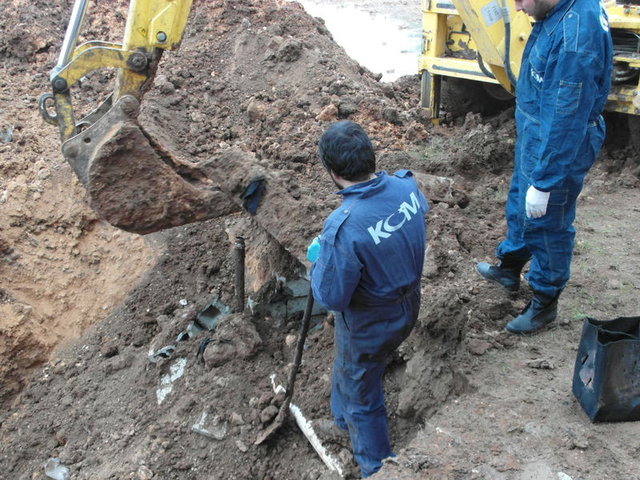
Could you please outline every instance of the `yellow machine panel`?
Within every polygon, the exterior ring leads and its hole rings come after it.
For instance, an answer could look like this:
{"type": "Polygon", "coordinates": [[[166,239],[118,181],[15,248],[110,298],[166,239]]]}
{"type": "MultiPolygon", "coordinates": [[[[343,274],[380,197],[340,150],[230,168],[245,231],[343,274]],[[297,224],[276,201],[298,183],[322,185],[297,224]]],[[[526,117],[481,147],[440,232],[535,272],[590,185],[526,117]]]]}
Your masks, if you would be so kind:
{"type": "MultiPolygon", "coordinates": [[[[508,92],[512,93],[518,75],[522,54],[532,27],[533,20],[524,13],[516,11],[514,0],[422,0],[423,22],[423,46],[419,64],[421,76],[421,103],[436,122],[440,113],[440,91],[443,78],[454,78],[501,85],[508,92]]],[[[609,0],[605,5],[609,18],[614,47],[614,72],[607,110],[640,116],[640,0],[631,0],[620,2],[609,0]]],[[[487,102],[493,101],[488,93],[487,102]]]]}

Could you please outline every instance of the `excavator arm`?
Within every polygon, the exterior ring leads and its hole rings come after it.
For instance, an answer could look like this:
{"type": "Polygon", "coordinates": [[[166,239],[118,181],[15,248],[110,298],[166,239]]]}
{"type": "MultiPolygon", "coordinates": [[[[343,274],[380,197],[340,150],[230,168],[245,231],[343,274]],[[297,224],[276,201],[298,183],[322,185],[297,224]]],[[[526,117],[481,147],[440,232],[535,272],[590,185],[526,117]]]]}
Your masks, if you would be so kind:
{"type": "Polygon", "coordinates": [[[178,49],[191,6],[192,0],[133,0],[130,4],[123,44],[100,41],[90,41],[76,47],[77,38],[87,9],[88,0],[76,0],[71,19],[66,32],[58,62],[51,74],[51,82],[53,93],[46,96],[47,101],[54,100],[56,116],[45,115],[46,120],[59,126],[63,143],[78,133],[79,128],[92,124],[92,118],[99,117],[121,98],[129,95],[135,97],[130,102],[140,101],[153,78],[163,50],[178,49]],[[83,119],[80,123],[76,123],[71,102],[70,87],[90,72],[101,68],[113,68],[118,70],[118,80],[113,94],[93,115],[83,119]]]}
{"type": "Polygon", "coordinates": [[[227,214],[238,209],[237,205],[212,184],[211,180],[191,162],[182,161],[174,154],[161,147],[140,125],[137,119],[143,96],[152,84],[163,51],[179,48],[193,0],[131,0],[122,44],[100,41],[91,41],[75,46],[86,13],[88,0],[76,0],[66,32],[58,62],[50,74],[52,92],[41,95],[39,102],[40,111],[45,121],[58,126],[62,143],[62,153],[89,194],[90,205],[109,223],[124,230],[143,234],[227,214]],[[117,72],[114,90],[100,106],[77,121],[72,100],[72,87],[90,72],[104,68],[114,68],[117,72]]]}
{"type": "Polygon", "coordinates": [[[505,0],[451,0],[475,42],[477,49],[479,66],[487,76],[495,78],[510,94],[515,94],[515,86],[526,41],[532,29],[530,18],[523,12],[516,11],[514,2],[505,0]]]}

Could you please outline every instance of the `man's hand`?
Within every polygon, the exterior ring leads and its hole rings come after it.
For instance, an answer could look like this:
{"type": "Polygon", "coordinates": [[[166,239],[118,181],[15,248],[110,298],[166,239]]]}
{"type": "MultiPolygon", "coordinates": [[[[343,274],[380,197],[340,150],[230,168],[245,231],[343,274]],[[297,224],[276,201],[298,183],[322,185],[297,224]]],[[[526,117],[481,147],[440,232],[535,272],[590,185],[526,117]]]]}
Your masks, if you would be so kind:
{"type": "Polygon", "coordinates": [[[314,263],[317,259],[319,255],[320,247],[320,236],[316,236],[313,240],[308,247],[307,252],[307,259],[312,263],[314,263]]]}
{"type": "Polygon", "coordinates": [[[526,204],[525,208],[527,217],[532,218],[540,218],[546,214],[550,192],[544,192],[537,190],[534,186],[530,186],[527,191],[526,196],[526,204]]]}

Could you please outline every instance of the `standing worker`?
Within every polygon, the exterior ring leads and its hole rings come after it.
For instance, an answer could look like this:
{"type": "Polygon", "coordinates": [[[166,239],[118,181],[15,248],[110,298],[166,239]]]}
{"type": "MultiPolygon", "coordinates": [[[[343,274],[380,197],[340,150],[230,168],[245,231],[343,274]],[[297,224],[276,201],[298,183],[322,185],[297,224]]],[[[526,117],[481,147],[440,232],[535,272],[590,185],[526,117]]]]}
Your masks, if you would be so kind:
{"type": "Polygon", "coordinates": [[[342,203],[325,221],[322,234],[313,241],[308,250],[308,259],[314,263],[311,274],[313,294],[316,300],[335,313],[335,358],[332,375],[331,410],[336,427],[349,435],[354,456],[365,478],[380,470],[383,459],[393,455],[390,445],[383,388],[383,375],[389,356],[409,335],[417,319],[420,305],[420,283],[425,252],[426,233],[424,216],[428,210],[427,202],[409,171],[403,169],[390,176],[384,171],[375,173],[375,153],[370,139],[359,125],[350,121],[340,121],[330,125],[322,135],[319,144],[320,159],[343,198],[342,203]]]}
{"type": "Polygon", "coordinates": [[[517,291],[520,284],[520,274],[525,264],[532,260],[526,277],[533,291],[533,297],[521,314],[506,325],[506,331],[519,334],[532,333],[548,325],[556,318],[559,295],[569,279],[575,232],[573,224],[576,212],[576,200],[583,186],[584,177],[597,158],[605,136],[605,125],[602,115],[610,85],[612,65],[612,45],[607,16],[603,5],[596,0],[516,0],[516,10],[523,10],[536,20],[525,48],[516,89],[516,114],[517,138],[514,170],[506,205],[507,235],[495,251],[500,264],[494,266],[483,262],[475,265],[479,275],[512,291],[517,291]]]}

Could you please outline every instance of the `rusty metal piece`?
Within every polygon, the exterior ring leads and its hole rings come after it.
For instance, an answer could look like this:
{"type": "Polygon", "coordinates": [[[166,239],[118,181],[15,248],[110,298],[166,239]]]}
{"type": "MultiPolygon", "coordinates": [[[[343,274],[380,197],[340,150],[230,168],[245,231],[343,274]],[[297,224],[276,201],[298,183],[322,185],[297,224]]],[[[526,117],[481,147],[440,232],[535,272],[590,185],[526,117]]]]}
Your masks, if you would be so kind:
{"type": "Polygon", "coordinates": [[[133,52],[127,61],[127,66],[136,72],[142,72],[147,66],[149,62],[145,54],[141,52],[133,52]]]}
{"type": "Polygon", "coordinates": [[[245,242],[243,237],[239,236],[235,240],[234,248],[235,268],[235,312],[240,313],[244,311],[245,281],[245,242]]]}
{"type": "Polygon", "coordinates": [[[130,117],[137,117],[139,106],[139,101],[135,97],[131,96],[125,96],[119,101],[121,111],[130,117]]]}

